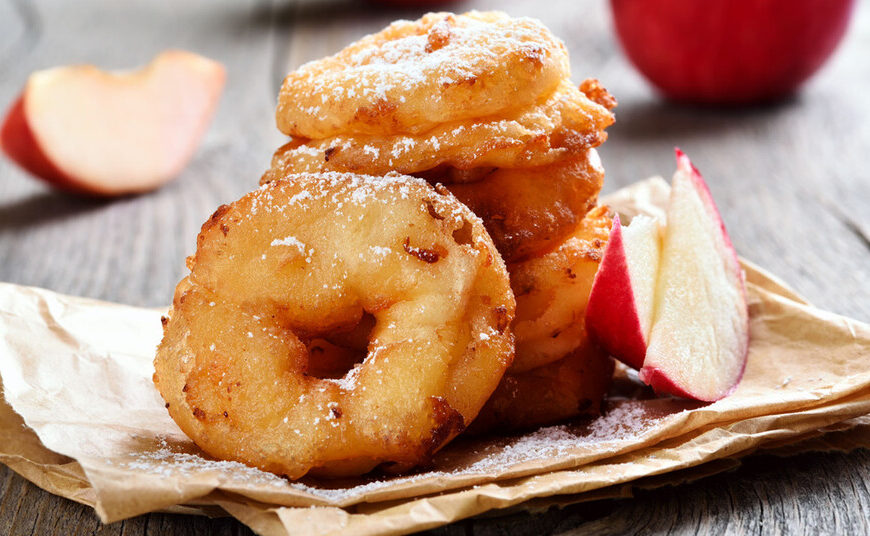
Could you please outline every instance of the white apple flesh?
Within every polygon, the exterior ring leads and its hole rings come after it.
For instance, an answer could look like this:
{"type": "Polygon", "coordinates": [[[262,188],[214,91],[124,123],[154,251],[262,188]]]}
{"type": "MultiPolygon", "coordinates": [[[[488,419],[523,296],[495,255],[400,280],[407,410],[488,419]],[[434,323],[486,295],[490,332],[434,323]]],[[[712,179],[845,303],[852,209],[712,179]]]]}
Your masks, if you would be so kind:
{"type": "Polygon", "coordinates": [[[654,297],[661,245],[659,221],[651,217],[640,215],[632,219],[628,226],[623,227],[618,216],[614,218],[613,225],[601,263],[595,277],[586,311],[586,326],[588,332],[601,348],[628,365],[638,369],[643,365],[653,317],[654,297]]]}
{"type": "Polygon", "coordinates": [[[219,63],[189,52],[171,50],[158,55],[147,67],[135,72],[109,73],[87,65],[61,67],[32,73],[22,94],[10,110],[0,131],[0,145],[10,158],[35,175],[61,188],[87,194],[110,196],[147,191],[163,184],[178,175],[193,154],[212,117],[225,81],[225,71],[219,63]]]}
{"type": "Polygon", "coordinates": [[[705,182],[686,155],[677,150],[678,168],[673,180],[667,215],[668,223],[663,239],[661,261],[658,274],[653,322],[645,358],[638,377],[658,392],[706,401],[714,401],[730,394],[740,381],[745,367],[749,344],[749,321],[744,286],[744,275],[723,223],[705,182]]]}

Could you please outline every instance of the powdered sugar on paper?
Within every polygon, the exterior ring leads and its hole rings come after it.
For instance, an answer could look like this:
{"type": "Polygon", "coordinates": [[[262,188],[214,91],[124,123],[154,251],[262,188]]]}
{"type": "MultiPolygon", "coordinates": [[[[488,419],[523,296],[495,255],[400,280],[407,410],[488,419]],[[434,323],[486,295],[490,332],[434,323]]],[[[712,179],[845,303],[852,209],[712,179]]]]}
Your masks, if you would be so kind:
{"type": "MultiPolygon", "coordinates": [[[[614,450],[627,443],[633,442],[661,421],[647,417],[643,401],[624,401],[604,415],[584,424],[569,424],[546,427],[523,435],[501,440],[473,441],[466,445],[456,442],[446,448],[436,457],[436,469],[415,474],[364,481],[354,485],[339,486],[328,483],[293,482],[273,474],[230,461],[216,461],[194,454],[161,442],[155,450],[143,453],[135,460],[119,464],[126,468],[166,477],[190,475],[199,472],[219,472],[228,484],[262,485],[274,488],[300,491],[331,503],[347,503],[374,491],[421,483],[431,479],[481,476],[486,481],[487,475],[509,471],[529,462],[538,463],[543,460],[558,460],[577,453],[579,449],[589,448],[614,450]]],[[[330,381],[351,387],[355,380],[354,368],[345,378],[330,381]]]]}

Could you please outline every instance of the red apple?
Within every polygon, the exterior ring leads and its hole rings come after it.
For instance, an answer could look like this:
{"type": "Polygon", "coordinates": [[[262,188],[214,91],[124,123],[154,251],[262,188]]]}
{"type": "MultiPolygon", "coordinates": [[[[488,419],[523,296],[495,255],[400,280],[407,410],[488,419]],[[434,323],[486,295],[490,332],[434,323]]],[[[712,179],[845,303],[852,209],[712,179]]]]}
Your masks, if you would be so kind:
{"type": "Polygon", "coordinates": [[[614,218],[613,225],[603,257],[593,283],[586,311],[586,325],[588,334],[603,349],[633,368],[640,369],[644,362],[653,315],[654,295],[661,246],[659,222],[652,218],[641,215],[635,217],[627,227],[622,227],[618,215],[614,218]]]}
{"type": "Polygon", "coordinates": [[[639,378],[658,392],[704,401],[717,400],[729,394],[738,384],[746,364],[749,338],[749,319],[744,287],[744,275],[721,218],[704,180],[685,155],[677,149],[677,167],[666,212],[667,224],[662,232],[657,219],[637,216],[624,228],[615,220],[601,264],[594,280],[586,312],[586,325],[591,337],[606,351],[639,371],[639,378]]]}
{"type": "Polygon", "coordinates": [[[744,371],[749,347],[749,319],[744,287],[744,275],[721,218],[704,180],[685,155],[677,149],[678,169],[673,179],[655,294],[655,307],[646,355],[639,373],[640,379],[653,387],[655,391],[704,401],[714,401],[726,396],[735,389],[744,371]]]}
{"type": "Polygon", "coordinates": [[[854,0],[611,0],[614,22],[619,40],[632,63],[665,95],[675,100],[713,104],[744,104],[771,100],[789,94],[821,67],[843,37],[854,5],[854,0]]]}
{"type": "Polygon", "coordinates": [[[32,73],[21,95],[10,108],[0,130],[0,147],[14,161],[33,174],[60,188],[79,193],[108,196],[142,192],[153,189],[174,178],[191,158],[214,113],[225,79],[225,71],[219,63],[188,52],[172,50],[158,55],[149,65],[136,72],[108,73],[87,65],[61,67],[32,73]]]}

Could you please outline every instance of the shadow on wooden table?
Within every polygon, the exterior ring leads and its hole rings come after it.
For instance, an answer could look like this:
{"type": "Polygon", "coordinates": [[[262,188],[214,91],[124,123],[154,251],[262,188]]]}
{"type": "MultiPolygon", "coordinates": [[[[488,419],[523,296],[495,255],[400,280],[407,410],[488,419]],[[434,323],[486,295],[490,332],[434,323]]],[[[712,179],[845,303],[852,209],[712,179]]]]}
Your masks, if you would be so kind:
{"type": "Polygon", "coordinates": [[[39,226],[58,220],[62,220],[99,209],[111,203],[111,199],[81,197],[58,191],[50,190],[35,193],[31,196],[5,203],[0,205],[0,233],[24,229],[39,226]]]}
{"type": "Polygon", "coordinates": [[[751,106],[733,107],[708,107],[677,103],[657,98],[638,100],[621,101],[616,109],[617,121],[610,133],[626,140],[643,141],[662,137],[688,139],[713,135],[718,135],[730,130],[739,130],[753,124],[778,121],[791,114],[802,105],[802,97],[798,94],[779,101],[751,106]]]}

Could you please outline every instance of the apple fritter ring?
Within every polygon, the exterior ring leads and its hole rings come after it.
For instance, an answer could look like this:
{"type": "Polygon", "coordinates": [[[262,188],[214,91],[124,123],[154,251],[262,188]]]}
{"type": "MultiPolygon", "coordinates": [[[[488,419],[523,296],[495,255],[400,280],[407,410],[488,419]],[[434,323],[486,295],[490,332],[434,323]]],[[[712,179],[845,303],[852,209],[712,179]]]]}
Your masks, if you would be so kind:
{"type": "Polygon", "coordinates": [[[513,168],[548,165],[605,142],[607,135],[604,129],[613,123],[614,116],[607,108],[596,103],[568,81],[563,81],[556,91],[534,106],[511,115],[445,123],[419,134],[371,135],[340,134],[329,138],[311,140],[295,139],[278,149],[272,159],[271,170],[264,175],[261,183],[292,173],[330,171],[384,175],[392,171],[407,174],[416,174],[442,166],[464,169],[483,167],[513,168]]]}
{"type": "Polygon", "coordinates": [[[516,342],[516,355],[510,371],[517,374],[556,361],[585,343],[587,337],[584,327],[585,311],[594,277],[601,259],[611,227],[611,220],[606,206],[597,206],[585,216],[572,235],[555,249],[543,255],[517,263],[508,264],[512,287],[517,303],[516,316],[512,325],[516,342]]]}
{"type": "Polygon", "coordinates": [[[595,206],[603,181],[604,171],[595,149],[589,149],[576,156],[545,166],[530,168],[497,168],[479,182],[445,184],[445,187],[482,219],[497,248],[506,262],[511,263],[542,254],[553,249],[573,232],[589,210],[595,206]]]}
{"type": "Polygon", "coordinates": [[[534,104],[541,96],[552,92],[562,79],[569,76],[568,54],[563,43],[538,21],[527,18],[512,18],[501,12],[472,12],[466,14],[430,13],[415,21],[397,21],[378,33],[364,37],[332,56],[308,63],[288,75],[281,88],[276,116],[279,129],[289,135],[310,138],[325,138],[339,134],[420,133],[439,124],[504,113],[534,104]]]}
{"type": "Polygon", "coordinates": [[[362,474],[380,466],[387,470],[403,470],[425,461],[471,422],[497,385],[513,357],[513,339],[509,327],[515,307],[505,267],[479,219],[453,197],[439,193],[423,180],[395,175],[384,177],[325,174],[292,176],[273,182],[218,210],[199,232],[196,254],[187,261],[191,273],[178,285],[155,361],[154,380],[174,420],[208,455],[240,462],[295,479],[307,474],[338,476],[362,474]],[[324,340],[350,345],[366,344],[358,364],[351,354],[323,346],[324,340]]]}
{"type": "Polygon", "coordinates": [[[615,361],[588,341],[583,344],[561,359],[534,369],[518,373],[508,372],[478,416],[469,427],[468,433],[475,434],[526,429],[549,424],[580,416],[595,416],[601,412],[601,404],[611,385],[615,361]]]}

